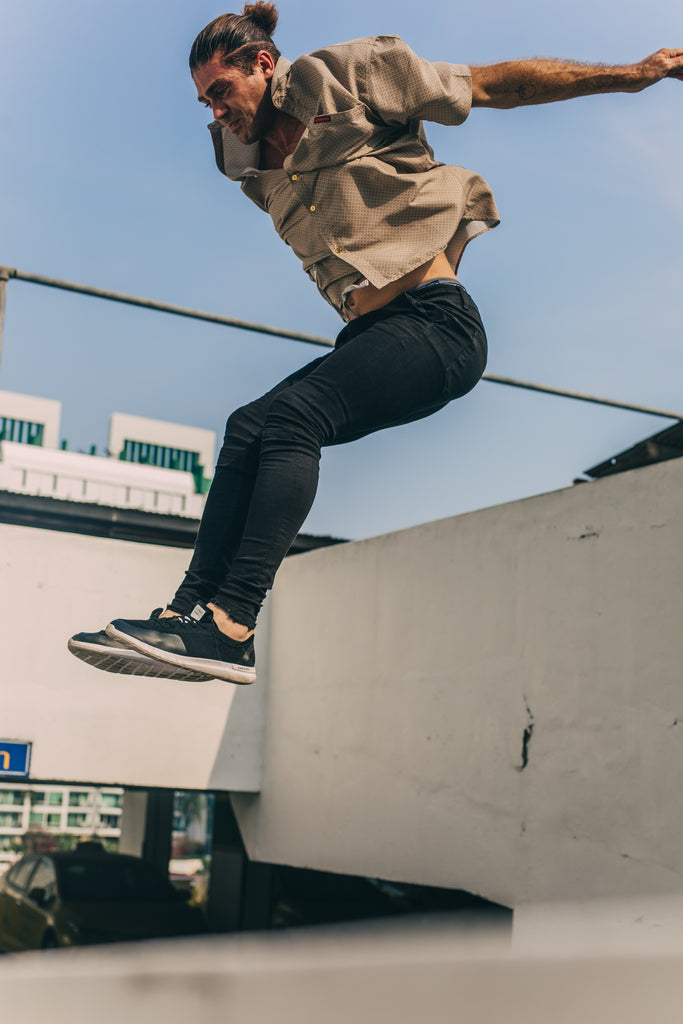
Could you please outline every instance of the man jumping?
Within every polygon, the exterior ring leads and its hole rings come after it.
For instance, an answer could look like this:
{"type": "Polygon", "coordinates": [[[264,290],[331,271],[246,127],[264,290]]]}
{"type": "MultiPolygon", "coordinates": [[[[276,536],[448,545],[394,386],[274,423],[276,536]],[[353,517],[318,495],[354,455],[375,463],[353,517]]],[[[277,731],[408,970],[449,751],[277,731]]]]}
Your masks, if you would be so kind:
{"type": "Polygon", "coordinates": [[[374,431],[426,417],[473,389],[486,367],[487,341],[477,308],[455,275],[467,242],[500,222],[493,197],[483,178],[462,168],[437,163],[424,135],[423,120],[459,126],[474,106],[510,108],[608,92],[637,92],[667,77],[683,78],[683,50],[663,49],[634,65],[610,67],[537,59],[475,67],[423,60],[395,35],[366,38],[327,47],[289,63],[271,40],[278,16],[274,3],[247,4],[242,15],[224,14],[202,29],[191,49],[190,66],[199,101],[213,111],[211,131],[218,168],[271,217],[278,234],[293,249],[320,292],[346,322],[333,348],[230,416],[188,572],[167,608],[147,620],[113,620],[104,633],[79,634],[68,643],[72,653],[108,670],[186,678],[219,678],[246,684],[255,679],[253,635],[259,610],[281,563],[308,514],[316,492],[321,447],[353,441],[374,431]]]}

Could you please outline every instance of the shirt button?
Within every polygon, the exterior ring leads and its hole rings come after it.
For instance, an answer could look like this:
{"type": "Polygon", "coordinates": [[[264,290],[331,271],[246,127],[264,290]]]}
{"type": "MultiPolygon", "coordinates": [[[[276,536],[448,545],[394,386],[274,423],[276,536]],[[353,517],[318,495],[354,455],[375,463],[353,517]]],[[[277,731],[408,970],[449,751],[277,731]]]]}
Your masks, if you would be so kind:
{"type": "Polygon", "coordinates": [[[334,251],[336,252],[334,253],[340,253],[344,251],[342,247],[336,247],[334,251]]]}
{"type": "Polygon", "coordinates": [[[292,174],[291,179],[293,181],[298,180],[298,174],[294,173],[296,174],[292,174]]]}
{"type": "Polygon", "coordinates": [[[310,206],[310,211],[315,213],[316,207],[314,204],[310,206]]]}

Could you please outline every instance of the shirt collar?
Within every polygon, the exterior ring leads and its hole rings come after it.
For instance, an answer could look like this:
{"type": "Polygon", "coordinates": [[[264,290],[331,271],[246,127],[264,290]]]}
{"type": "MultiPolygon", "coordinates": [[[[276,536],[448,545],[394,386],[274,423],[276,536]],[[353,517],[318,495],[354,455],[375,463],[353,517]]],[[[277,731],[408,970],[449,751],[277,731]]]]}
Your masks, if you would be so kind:
{"type": "MultiPolygon", "coordinates": [[[[258,175],[259,143],[243,144],[231,131],[216,121],[208,125],[214,144],[219,169],[232,180],[240,180],[246,177],[258,175]]],[[[277,61],[271,84],[271,94],[274,106],[297,117],[296,104],[292,104],[289,88],[289,81],[292,62],[281,56],[277,61]]]]}

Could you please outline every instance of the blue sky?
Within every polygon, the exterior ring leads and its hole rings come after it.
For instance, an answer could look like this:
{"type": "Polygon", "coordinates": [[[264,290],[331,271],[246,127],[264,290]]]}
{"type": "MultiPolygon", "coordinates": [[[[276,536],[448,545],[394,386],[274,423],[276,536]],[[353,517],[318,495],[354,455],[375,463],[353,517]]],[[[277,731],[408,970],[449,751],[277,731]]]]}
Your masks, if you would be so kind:
{"type": "MultiPolygon", "coordinates": [[[[330,337],[342,324],[319,296],[269,223],[214,167],[205,112],[197,103],[185,62],[193,36],[223,9],[202,0],[63,0],[25,0],[3,4],[0,38],[0,264],[330,337]]],[[[667,81],[638,95],[608,95],[512,111],[475,110],[462,128],[426,127],[438,159],[467,166],[487,178],[498,200],[503,225],[470,245],[460,276],[480,306],[489,334],[491,372],[683,411],[683,365],[682,124],[683,84],[667,81]]],[[[671,422],[481,383],[473,393],[433,418],[324,453],[319,496],[305,528],[311,532],[362,537],[569,485],[580,472],[671,422]]],[[[12,281],[9,287],[0,387],[62,400],[62,434],[76,450],[106,444],[109,413],[119,411],[212,428],[220,435],[227,413],[320,352],[310,346],[164,316],[12,281]]],[[[323,6],[310,0],[282,0],[276,42],[289,59],[327,43],[383,32],[397,33],[427,59],[481,64],[539,54],[615,64],[637,61],[662,46],[683,45],[683,12],[675,0],[575,0],[553,4],[532,0],[475,5],[360,2],[323,6]]]]}

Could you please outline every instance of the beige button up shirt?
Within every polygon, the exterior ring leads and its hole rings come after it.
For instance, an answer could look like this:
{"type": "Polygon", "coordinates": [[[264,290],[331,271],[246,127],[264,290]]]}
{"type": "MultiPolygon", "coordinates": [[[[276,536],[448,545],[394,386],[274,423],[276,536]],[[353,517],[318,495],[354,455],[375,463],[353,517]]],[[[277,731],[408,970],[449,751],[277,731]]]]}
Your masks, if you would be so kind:
{"type": "MultiPolygon", "coordinates": [[[[284,160],[284,170],[310,226],[310,253],[297,252],[310,276],[316,278],[314,257],[320,260],[322,250],[347,265],[350,273],[380,288],[445,251],[455,271],[467,241],[499,223],[495,200],[485,180],[466,169],[437,162],[424,134],[423,119],[449,125],[462,124],[471,108],[471,74],[466,66],[422,60],[397,36],[379,36],[335,45],[291,61],[279,58],[272,81],[273,105],[300,120],[306,128],[294,152],[284,160]]],[[[209,125],[219,170],[231,179],[240,181],[243,192],[263,209],[267,210],[259,167],[259,144],[244,145],[226,128],[215,122],[209,125]]]]}

